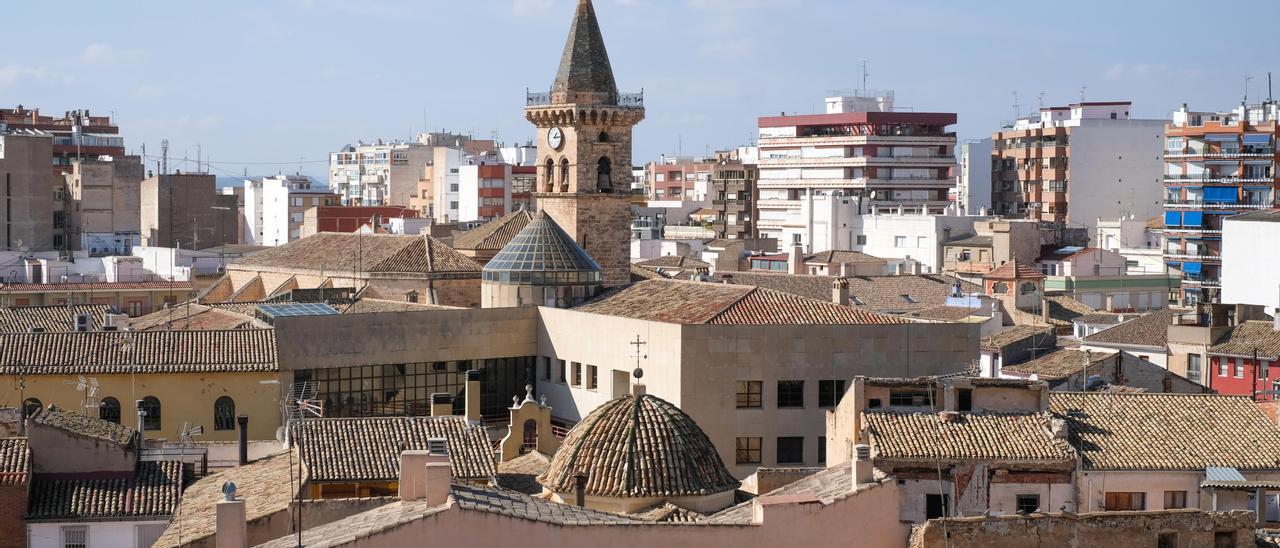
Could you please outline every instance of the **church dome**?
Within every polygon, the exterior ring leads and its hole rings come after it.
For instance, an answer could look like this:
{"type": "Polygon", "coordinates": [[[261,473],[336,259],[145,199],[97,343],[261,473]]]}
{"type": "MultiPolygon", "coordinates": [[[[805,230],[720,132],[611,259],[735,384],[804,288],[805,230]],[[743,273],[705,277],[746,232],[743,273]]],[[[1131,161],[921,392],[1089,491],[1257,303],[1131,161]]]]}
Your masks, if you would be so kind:
{"type": "Polygon", "coordinates": [[[603,275],[600,265],[589,255],[553,220],[544,212],[539,211],[533,218],[515,237],[483,267],[483,281],[507,284],[562,285],[583,284],[601,284],[603,275]]]}
{"type": "Polygon", "coordinates": [[[644,394],[638,396],[626,395],[605,403],[590,414],[571,430],[555,454],[547,470],[538,480],[547,489],[560,493],[572,493],[575,489],[574,476],[579,473],[587,474],[586,494],[590,496],[625,498],[658,497],[662,498],[707,496],[732,490],[740,486],[726,468],[711,441],[694,420],[673,404],[655,396],[644,394]]]}

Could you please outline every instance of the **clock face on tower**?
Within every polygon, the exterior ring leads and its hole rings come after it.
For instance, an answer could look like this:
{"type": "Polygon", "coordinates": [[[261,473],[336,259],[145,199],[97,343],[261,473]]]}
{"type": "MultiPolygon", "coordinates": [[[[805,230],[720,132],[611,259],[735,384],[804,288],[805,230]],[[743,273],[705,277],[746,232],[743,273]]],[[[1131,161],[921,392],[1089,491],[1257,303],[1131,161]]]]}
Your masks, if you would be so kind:
{"type": "Polygon", "coordinates": [[[554,150],[560,150],[563,145],[563,131],[558,127],[553,127],[548,132],[548,143],[554,150]]]}

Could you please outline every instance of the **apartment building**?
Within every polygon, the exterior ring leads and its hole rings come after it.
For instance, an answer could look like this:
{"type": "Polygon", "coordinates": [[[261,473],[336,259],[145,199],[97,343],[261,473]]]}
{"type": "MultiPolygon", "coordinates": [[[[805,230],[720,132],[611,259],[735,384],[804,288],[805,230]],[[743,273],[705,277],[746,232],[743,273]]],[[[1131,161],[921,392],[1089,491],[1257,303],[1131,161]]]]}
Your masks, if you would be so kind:
{"type": "Polygon", "coordinates": [[[990,160],[992,155],[992,138],[977,140],[970,140],[960,145],[960,172],[956,189],[956,204],[959,211],[966,215],[985,215],[992,207],[992,164],[990,160]]]}
{"type": "Polygon", "coordinates": [[[59,183],[62,175],[71,173],[75,158],[95,158],[101,156],[123,156],[125,152],[123,141],[118,128],[108,116],[92,116],[89,110],[66,111],[62,117],[40,115],[39,109],[29,109],[20,104],[14,109],[0,109],[0,127],[6,126],[10,129],[24,129],[44,131],[52,136],[51,172],[59,183]]]}
{"type": "Polygon", "coordinates": [[[826,114],[766,116],[759,119],[759,197],[755,219],[759,235],[788,243],[800,241],[812,252],[841,248],[835,234],[847,225],[851,217],[865,213],[912,213],[941,214],[951,205],[948,195],[955,183],[953,178],[955,135],[946,128],[957,123],[955,113],[894,112],[892,93],[861,91],[828,98],[826,114]]]}
{"type": "Polygon", "coordinates": [[[1174,115],[1167,127],[1164,173],[1164,189],[1165,259],[1168,265],[1182,272],[1181,301],[1185,304],[1200,302],[1222,302],[1222,259],[1224,219],[1232,215],[1276,207],[1276,189],[1280,183],[1276,171],[1277,147],[1277,120],[1280,114],[1280,105],[1270,101],[1257,105],[1242,105],[1228,112],[1191,112],[1185,104],[1174,115]]]}
{"type": "Polygon", "coordinates": [[[717,239],[751,239],[757,237],[753,220],[754,212],[753,205],[757,198],[756,182],[760,173],[756,165],[758,160],[756,149],[748,148],[726,153],[718,154],[717,161],[712,167],[709,183],[711,205],[710,209],[716,214],[711,224],[717,239]]]}
{"type": "Polygon", "coordinates": [[[81,159],[72,163],[71,172],[59,178],[66,184],[61,215],[66,221],[64,225],[64,251],[85,251],[91,256],[128,255],[133,247],[141,244],[141,214],[140,207],[141,183],[146,176],[142,158],[138,156],[100,156],[93,159],[81,159]]]}
{"type": "Polygon", "coordinates": [[[516,210],[530,210],[533,204],[532,193],[537,174],[536,166],[516,166],[500,163],[498,164],[474,164],[461,166],[458,173],[457,212],[456,220],[467,222],[474,221],[488,221],[496,219],[516,210]]]}
{"type": "Polygon", "coordinates": [[[236,196],[217,193],[215,176],[208,174],[175,173],[152,176],[142,182],[140,198],[142,245],[157,247],[173,247],[195,250],[239,243],[238,201],[236,196]]]}
{"type": "Polygon", "coordinates": [[[339,205],[341,197],[322,187],[313,188],[310,178],[300,175],[279,175],[244,181],[244,223],[242,240],[244,244],[262,246],[279,246],[302,237],[302,228],[306,211],[313,207],[339,205]]]}
{"type": "Polygon", "coordinates": [[[1161,212],[1159,176],[1165,121],[1133,119],[1131,102],[1117,102],[1082,102],[1068,106],[1043,108],[1035,115],[1019,119],[992,137],[993,188],[991,202],[996,215],[1030,218],[1094,230],[1098,218],[1115,218],[1133,216],[1146,219],[1161,212]]]}
{"type": "Polygon", "coordinates": [[[2,196],[4,208],[0,208],[0,249],[8,251],[40,251],[58,248],[53,238],[53,224],[65,219],[56,218],[53,206],[55,191],[51,175],[47,168],[52,149],[52,135],[45,131],[25,129],[19,130],[0,131],[0,176],[3,180],[2,196]]]}
{"type": "Polygon", "coordinates": [[[369,206],[390,205],[408,206],[412,198],[420,198],[420,181],[429,178],[425,169],[435,161],[435,149],[444,146],[479,152],[493,149],[493,141],[475,140],[468,135],[441,133],[420,133],[415,141],[377,141],[346,146],[338,152],[330,153],[329,187],[342,197],[343,205],[365,205],[369,206]]]}
{"type": "Polygon", "coordinates": [[[645,165],[646,187],[651,191],[649,198],[659,200],[683,200],[700,201],[706,198],[716,160],[711,159],[663,156],[660,160],[645,165]]]}

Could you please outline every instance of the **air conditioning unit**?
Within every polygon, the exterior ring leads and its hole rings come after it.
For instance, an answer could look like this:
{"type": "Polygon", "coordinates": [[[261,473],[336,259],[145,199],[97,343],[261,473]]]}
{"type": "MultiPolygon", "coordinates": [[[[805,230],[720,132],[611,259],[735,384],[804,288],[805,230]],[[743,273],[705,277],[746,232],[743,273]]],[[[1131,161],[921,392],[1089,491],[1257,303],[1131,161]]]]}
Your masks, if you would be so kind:
{"type": "Polygon", "coordinates": [[[92,315],[88,314],[77,314],[75,318],[75,331],[80,332],[86,332],[91,330],[92,324],[92,315]]]}

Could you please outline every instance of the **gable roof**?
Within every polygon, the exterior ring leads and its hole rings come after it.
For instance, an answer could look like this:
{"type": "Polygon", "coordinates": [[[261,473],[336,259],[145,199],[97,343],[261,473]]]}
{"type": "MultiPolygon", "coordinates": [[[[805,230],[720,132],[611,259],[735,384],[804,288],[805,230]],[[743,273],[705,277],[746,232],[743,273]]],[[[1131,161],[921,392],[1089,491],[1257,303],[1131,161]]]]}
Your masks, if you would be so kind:
{"type": "Polygon", "coordinates": [[[121,518],[143,518],[164,519],[172,514],[182,493],[183,475],[183,463],[176,461],[141,461],[133,473],[53,474],[39,474],[33,479],[28,507],[27,520],[54,521],[121,518]]]}
{"type": "MultiPolygon", "coordinates": [[[[250,522],[288,509],[296,493],[301,488],[297,484],[297,457],[287,452],[281,452],[250,463],[246,465],[232,468],[201,478],[185,490],[168,527],[153,546],[163,548],[191,545],[214,536],[216,528],[216,504],[224,498],[221,492],[223,484],[230,481],[237,486],[237,497],[245,501],[246,520],[250,522]]],[[[307,480],[305,467],[302,471],[303,484],[307,480]]]]}
{"type": "Polygon", "coordinates": [[[1248,397],[1199,394],[1053,392],[1049,394],[1051,412],[1068,422],[1070,442],[1081,455],[1085,469],[1098,470],[1201,471],[1210,466],[1227,466],[1245,470],[1280,470],[1280,431],[1248,397]]]}
{"type": "Polygon", "coordinates": [[[1266,321],[1246,321],[1231,328],[1207,351],[1210,354],[1239,357],[1253,357],[1255,350],[1261,359],[1274,359],[1280,356],[1280,331],[1275,330],[1272,322],[1266,321]]]}
{"type": "Polygon", "coordinates": [[[888,261],[885,259],[860,252],[847,250],[828,250],[813,254],[804,257],[804,262],[811,264],[876,264],[885,265],[888,261]]]}
{"type": "MultiPolygon", "coordinates": [[[[852,459],[815,473],[761,495],[763,497],[798,495],[807,495],[815,497],[825,502],[836,500],[853,494],[852,459]]],[[[753,522],[753,500],[747,500],[711,515],[704,521],[715,524],[744,524],[753,522]]],[[[885,475],[877,469],[875,473],[875,481],[882,481],[885,475]]]]}
{"type": "Polygon", "coordinates": [[[270,268],[290,271],[299,270],[347,272],[414,274],[457,273],[478,273],[481,269],[479,264],[430,236],[330,233],[320,233],[236,260],[229,267],[244,270],[257,268],[270,268]]]}
{"type": "Polygon", "coordinates": [[[1185,312],[1175,309],[1164,309],[1149,313],[1145,315],[1119,324],[1115,326],[1088,336],[1083,339],[1084,344],[1137,346],[1155,348],[1165,348],[1168,343],[1168,330],[1173,318],[1185,312]]]}
{"type": "Polygon", "coordinates": [[[425,450],[430,438],[445,438],[454,479],[475,480],[488,480],[496,476],[494,452],[483,427],[473,427],[461,416],[423,417],[320,418],[294,422],[291,426],[293,439],[298,440],[301,458],[308,468],[313,482],[396,481],[399,476],[400,454],[406,450],[425,450]]]}
{"type": "Polygon", "coordinates": [[[980,342],[980,349],[985,350],[1000,350],[1028,339],[1046,337],[1053,333],[1053,328],[1048,326],[1021,325],[1013,327],[987,337],[983,337],[980,342]]]}
{"type": "Polygon", "coordinates": [[[1029,280],[1044,279],[1047,277],[1034,268],[1019,260],[1015,259],[999,266],[984,275],[984,279],[1005,280],[1019,280],[1024,279],[1029,280]]]}
{"type": "Polygon", "coordinates": [[[275,331],[270,329],[243,329],[239,330],[215,331],[70,332],[66,333],[0,334],[0,374],[17,375],[20,363],[26,363],[26,374],[53,375],[148,373],[272,372],[278,370],[275,331]]]}
{"type": "MultiPolygon", "coordinates": [[[[1021,363],[1003,366],[1001,371],[1030,375],[1036,375],[1039,380],[1055,380],[1065,378],[1081,372],[1087,362],[1090,367],[1113,358],[1115,354],[1097,352],[1091,353],[1084,351],[1069,349],[1060,349],[1021,363]]],[[[1096,369],[1093,374],[1097,373],[1096,369]]]]}
{"type": "Polygon", "coordinates": [[[1096,313],[1096,310],[1073,298],[1065,295],[1046,296],[1045,298],[1049,306],[1049,321],[1051,324],[1067,326],[1072,325],[1073,321],[1081,316],[1096,313]]]}
{"type": "Polygon", "coordinates": [[[124,448],[134,448],[137,443],[137,431],[133,428],[112,422],[67,411],[53,404],[39,411],[29,419],[36,424],[46,426],[78,435],[107,441],[124,448]]]}
{"type": "Polygon", "coordinates": [[[866,411],[863,416],[876,460],[946,462],[969,461],[1070,461],[1075,457],[1065,440],[1052,438],[1050,422],[1053,418],[1047,413],[954,413],[949,420],[940,413],[906,413],[887,411],[866,411]]]}
{"type": "MultiPolygon", "coordinates": [[[[928,274],[922,275],[870,276],[849,276],[844,278],[849,282],[850,307],[884,313],[901,313],[943,306],[953,291],[955,284],[959,282],[962,293],[982,293],[981,286],[947,276],[928,274]]],[[[757,272],[717,273],[714,281],[737,285],[755,286],[820,300],[827,301],[831,299],[832,284],[840,277],[757,272]]]]}
{"type": "Polygon", "coordinates": [[[507,245],[533,219],[533,214],[526,210],[519,210],[488,222],[474,229],[456,234],[452,241],[454,249],[469,250],[498,251],[507,245]]]}
{"type": "Polygon", "coordinates": [[[103,322],[103,317],[112,311],[109,305],[86,305],[70,306],[0,307],[0,332],[26,332],[32,327],[38,327],[50,332],[61,332],[74,331],[76,317],[81,314],[89,314],[92,318],[92,329],[99,329],[103,322]]]}
{"type": "Polygon", "coordinates": [[[229,303],[225,305],[214,306],[197,304],[190,302],[154,312],[129,320],[129,327],[134,331],[181,330],[229,330],[267,326],[256,321],[251,314],[243,314],[230,306],[238,304],[252,304],[256,307],[256,303],[229,303]]]}
{"type": "Polygon", "coordinates": [[[607,294],[575,309],[583,312],[686,325],[708,324],[713,325],[828,325],[909,323],[903,319],[773,290],[756,287],[674,280],[646,280],[607,294]]]}
{"type": "Polygon", "coordinates": [[[687,269],[708,268],[711,266],[709,263],[693,258],[677,255],[666,255],[635,263],[642,267],[653,269],[660,268],[669,269],[673,268],[678,269],[687,269]]]}
{"type": "Polygon", "coordinates": [[[944,305],[919,311],[912,314],[914,317],[942,321],[950,321],[952,322],[964,320],[969,317],[980,313],[980,309],[944,305]]]}
{"type": "Polygon", "coordinates": [[[0,438],[0,485],[20,485],[28,482],[31,470],[31,454],[28,443],[27,438],[0,438]]]}

